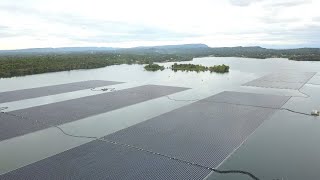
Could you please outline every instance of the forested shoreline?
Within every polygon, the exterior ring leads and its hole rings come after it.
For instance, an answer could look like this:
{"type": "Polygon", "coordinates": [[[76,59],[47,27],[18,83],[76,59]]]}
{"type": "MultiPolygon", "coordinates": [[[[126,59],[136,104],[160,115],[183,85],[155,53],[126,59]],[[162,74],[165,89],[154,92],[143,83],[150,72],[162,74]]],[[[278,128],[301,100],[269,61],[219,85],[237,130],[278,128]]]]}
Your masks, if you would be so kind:
{"type": "Polygon", "coordinates": [[[238,57],[264,59],[269,58],[288,58],[289,60],[304,61],[320,61],[320,48],[281,49],[268,49],[260,47],[235,47],[211,48],[204,44],[189,44],[187,45],[177,45],[163,46],[114,49],[92,48],[88,49],[84,48],[47,48],[6,51],[0,51],[0,78],[29,75],[50,72],[66,71],[80,69],[90,69],[122,64],[151,64],[154,62],[170,62],[189,61],[197,57],[238,57]]]}
{"type": "Polygon", "coordinates": [[[58,54],[36,55],[27,55],[5,56],[0,56],[0,78],[4,78],[17,76],[21,76],[35,74],[39,74],[49,72],[53,72],[66,71],[80,69],[91,69],[104,67],[113,65],[128,64],[148,64],[154,62],[182,61],[192,60],[193,57],[172,55],[160,54],[135,55],[133,54],[112,54],[108,53],[88,54],[84,53],[78,54],[70,53],[72,54],[58,54]]]}

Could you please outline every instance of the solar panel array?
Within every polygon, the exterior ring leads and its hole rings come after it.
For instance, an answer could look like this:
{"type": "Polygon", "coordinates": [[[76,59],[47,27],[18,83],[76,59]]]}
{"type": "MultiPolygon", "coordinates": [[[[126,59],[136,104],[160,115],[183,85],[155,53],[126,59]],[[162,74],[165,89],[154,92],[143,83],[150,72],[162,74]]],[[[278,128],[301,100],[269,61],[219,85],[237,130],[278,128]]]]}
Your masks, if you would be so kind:
{"type": "Polygon", "coordinates": [[[0,140],[7,139],[53,126],[77,120],[91,116],[103,113],[124,107],[160,97],[185,90],[187,89],[185,88],[165,86],[147,85],[106,93],[75,99],[24,109],[8,112],[10,113],[0,118],[0,140]]]}
{"type": "Polygon", "coordinates": [[[39,97],[58,94],[63,93],[81,90],[98,87],[106,86],[110,85],[119,84],[120,82],[107,81],[97,80],[92,80],[88,81],[76,82],[72,83],[64,84],[49,86],[35,88],[19,90],[3,92],[0,93],[0,103],[10,102],[15,101],[34,98],[39,97]]]}
{"type": "Polygon", "coordinates": [[[219,102],[233,104],[237,105],[254,106],[270,108],[280,108],[284,104],[290,99],[290,96],[284,96],[272,95],[262,94],[250,93],[240,92],[226,91],[210,97],[206,99],[201,101],[201,102],[205,101],[214,102],[219,102]]]}
{"type": "Polygon", "coordinates": [[[41,180],[72,179],[76,180],[83,179],[106,180],[168,180],[172,179],[179,180],[186,180],[203,179],[209,174],[209,170],[197,167],[176,161],[173,161],[165,157],[157,156],[141,151],[134,149],[98,141],[93,141],[82,146],[48,158],[15,171],[10,172],[0,177],[0,179],[7,180],[15,180],[19,179],[28,180],[41,180]]]}
{"type": "Polygon", "coordinates": [[[274,107],[280,107],[290,98],[285,96],[261,95],[249,93],[227,92],[219,94],[202,100],[164,114],[130,127],[104,137],[105,140],[116,142],[115,143],[96,141],[77,147],[40,161],[13,171],[1,176],[0,179],[70,179],[143,179],[202,179],[209,174],[209,170],[199,166],[192,165],[192,163],[196,163],[202,166],[211,167],[216,167],[231,153],[246,140],[246,139],[262,122],[270,117],[276,111],[274,107]],[[264,107],[253,107],[260,106],[263,101],[267,102],[264,107]]]}
{"type": "Polygon", "coordinates": [[[228,92],[224,92],[170,112],[156,117],[147,121],[109,135],[105,137],[106,139],[139,147],[195,163],[210,167],[216,167],[256,129],[259,125],[276,111],[273,107],[280,107],[291,97],[268,95],[263,95],[250,93],[228,92]],[[266,102],[265,107],[268,108],[254,107],[252,106],[260,106],[262,102],[266,102]]]}
{"type": "Polygon", "coordinates": [[[286,72],[284,73],[273,73],[262,77],[244,84],[246,86],[262,87],[267,88],[289,89],[299,90],[297,89],[299,89],[313,77],[316,73],[312,72],[286,72]]]}

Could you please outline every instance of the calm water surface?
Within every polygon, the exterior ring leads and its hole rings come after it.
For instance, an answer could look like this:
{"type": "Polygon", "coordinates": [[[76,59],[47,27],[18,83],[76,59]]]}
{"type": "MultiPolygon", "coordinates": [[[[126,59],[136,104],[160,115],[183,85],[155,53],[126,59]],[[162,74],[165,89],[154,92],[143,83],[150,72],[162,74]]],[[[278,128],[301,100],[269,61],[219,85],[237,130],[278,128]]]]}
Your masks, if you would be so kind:
{"type": "MultiPolygon", "coordinates": [[[[66,72],[61,72],[10,78],[4,79],[0,79],[0,92],[74,82],[88,80],[105,80],[126,82],[139,85],[146,84],[167,85],[193,88],[189,91],[184,92],[178,97],[181,99],[189,99],[204,98],[225,90],[241,91],[273,94],[290,95],[296,96],[302,94],[295,90],[283,90],[248,87],[240,86],[242,84],[272,72],[293,72],[297,71],[306,72],[320,72],[320,62],[304,62],[290,61],[286,59],[259,59],[206,57],[208,58],[197,58],[192,61],[180,63],[190,63],[210,66],[222,64],[226,64],[230,66],[230,72],[225,74],[221,74],[206,72],[174,72],[168,68],[163,71],[153,72],[145,71],[142,65],[121,65],[89,70],[77,70],[66,72]]],[[[271,118],[263,123],[233,155],[222,164],[219,168],[224,169],[240,169],[249,171],[264,179],[320,179],[320,168],[320,119],[308,117],[287,112],[280,111],[271,118]]],[[[320,87],[315,85],[306,85],[300,90],[312,96],[309,98],[293,98],[284,106],[299,111],[308,112],[312,109],[320,106],[320,87]]],[[[172,109],[188,104],[183,104],[166,100],[161,103],[160,99],[157,107],[151,103],[146,106],[141,106],[140,110],[134,112],[138,115],[148,117],[156,116],[162,113],[159,109],[159,104],[172,109]],[[173,104],[168,105],[168,102],[173,104]]],[[[221,175],[213,174],[207,179],[248,179],[247,177],[239,175],[221,175]]],[[[320,83],[320,76],[316,76],[309,81],[315,83],[320,83]]],[[[87,128],[84,133],[95,133],[99,127],[93,129],[87,128]]],[[[166,67],[170,67],[173,63],[160,63],[166,67]]],[[[67,128],[76,129],[77,125],[72,124],[67,128]]],[[[123,129],[131,124],[123,123],[123,129]]],[[[19,158],[12,157],[13,161],[19,161],[19,158]]],[[[0,168],[7,165],[0,163],[0,168]]],[[[57,96],[52,96],[53,100],[57,96]]],[[[131,113],[126,116],[132,116],[131,113]]],[[[122,111],[126,111],[125,107],[122,111]]]]}
{"type": "MultiPolygon", "coordinates": [[[[267,73],[283,71],[311,71],[316,72],[320,70],[320,63],[316,62],[303,62],[291,61],[284,59],[259,59],[237,58],[229,57],[231,58],[208,57],[206,58],[197,58],[192,61],[182,62],[180,63],[188,63],[199,64],[207,66],[211,66],[221,64],[226,64],[230,66],[230,72],[226,74],[219,74],[207,72],[174,72],[168,69],[156,72],[149,72],[144,70],[142,65],[119,65],[96,69],[88,70],[77,70],[61,72],[10,78],[0,79],[0,92],[5,91],[25,88],[38,87],[49,85],[73,82],[87,80],[96,79],[129,82],[133,82],[149,84],[159,84],[183,86],[192,87],[196,87],[200,86],[209,87],[220,85],[220,86],[234,83],[239,84],[258,77],[267,73]]],[[[160,63],[166,67],[170,67],[173,63],[160,63]]]]}

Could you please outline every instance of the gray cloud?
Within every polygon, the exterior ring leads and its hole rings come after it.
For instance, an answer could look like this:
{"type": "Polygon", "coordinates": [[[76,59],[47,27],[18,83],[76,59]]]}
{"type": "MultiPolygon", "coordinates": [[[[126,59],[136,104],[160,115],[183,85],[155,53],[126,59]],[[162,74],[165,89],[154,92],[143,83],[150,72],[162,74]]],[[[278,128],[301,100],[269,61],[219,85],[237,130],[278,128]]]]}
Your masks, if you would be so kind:
{"type": "Polygon", "coordinates": [[[253,3],[261,1],[264,1],[262,0],[229,0],[232,5],[236,6],[240,6],[245,7],[243,6],[248,6],[253,3]]]}
{"type": "Polygon", "coordinates": [[[265,16],[267,17],[263,17],[259,18],[260,22],[262,22],[266,24],[285,24],[293,22],[297,22],[301,20],[298,18],[281,18],[274,16],[265,16]]]}
{"type": "Polygon", "coordinates": [[[100,43],[117,43],[135,41],[177,41],[183,39],[187,37],[197,37],[194,35],[184,34],[171,32],[161,31],[156,31],[158,32],[147,33],[149,32],[143,33],[132,33],[121,35],[114,36],[112,35],[101,34],[89,37],[71,36],[73,35],[67,36],[71,39],[77,41],[91,42],[100,43]]]}
{"type": "Polygon", "coordinates": [[[313,2],[310,0],[280,0],[276,1],[260,0],[229,0],[230,3],[235,6],[241,6],[243,7],[248,6],[254,3],[256,3],[263,2],[267,8],[280,8],[284,7],[285,8],[302,5],[305,4],[313,2]]]}
{"type": "Polygon", "coordinates": [[[277,28],[278,29],[266,27],[266,28],[258,30],[258,29],[250,31],[241,32],[225,33],[223,34],[232,37],[240,37],[245,40],[242,42],[246,44],[246,39],[250,39],[250,40],[254,39],[255,44],[248,44],[256,47],[256,45],[269,48],[288,48],[311,47],[320,47],[320,39],[317,37],[320,37],[320,25],[307,25],[303,27],[289,29],[285,26],[277,28]],[[279,44],[278,42],[286,42],[283,44],[279,44]],[[285,44],[287,42],[294,42],[290,44],[285,44]]]}
{"type": "Polygon", "coordinates": [[[70,34],[59,34],[56,36],[64,36],[76,41],[92,42],[99,43],[117,43],[133,41],[160,41],[179,40],[183,39],[187,37],[196,37],[196,34],[182,33],[174,32],[159,28],[157,28],[136,24],[131,24],[119,22],[105,21],[88,20],[80,18],[72,18],[63,22],[70,26],[77,27],[97,32],[95,35],[86,37],[82,36],[78,36],[74,33],[70,34]]]}
{"type": "MultiPolygon", "coordinates": [[[[26,0],[24,4],[16,3],[0,4],[0,12],[16,18],[16,24],[9,23],[0,25],[0,38],[25,36],[33,40],[44,42],[53,43],[61,41],[62,43],[66,42],[71,44],[84,43],[124,43],[134,41],[147,41],[151,42],[162,41],[181,41],[190,38],[200,38],[213,36],[212,41],[217,37],[225,35],[232,40],[243,42],[245,46],[246,37],[253,42],[258,42],[252,45],[263,45],[263,42],[273,42],[288,44],[287,42],[302,42],[307,45],[320,45],[320,40],[316,39],[320,36],[320,27],[314,24],[320,24],[320,16],[312,18],[312,22],[307,22],[305,17],[297,18],[285,18],[281,12],[286,8],[297,6],[311,2],[308,0],[279,0],[275,1],[265,0],[227,0],[233,5],[242,8],[255,4],[263,8],[261,13],[254,14],[244,20],[252,20],[252,26],[244,27],[238,27],[227,29],[211,29],[216,32],[204,31],[200,28],[199,32],[204,32],[206,34],[188,33],[188,30],[181,28],[174,28],[182,32],[174,31],[148,25],[127,22],[113,21],[108,21],[101,19],[92,19],[85,16],[74,14],[72,10],[57,13],[51,13],[31,4],[26,0]],[[292,29],[292,23],[297,24],[306,25],[298,29],[292,29]],[[30,18],[31,22],[25,21],[20,23],[19,17],[26,17],[25,20],[30,18]],[[53,26],[54,30],[46,30],[47,25],[53,26]],[[314,26],[308,25],[313,23],[314,26]]],[[[193,22],[189,22],[191,27],[193,22]]],[[[224,22],[231,24],[234,22],[224,22]]],[[[198,30],[191,29],[193,32],[198,30]]],[[[210,28],[212,26],[203,26],[210,28]]]]}
{"type": "Polygon", "coordinates": [[[10,28],[8,26],[4,26],[0,25],[0,30],[6,29],[10,28]]]}
{"type": "Polygon", "coordinates": [[[270,3],[269,7],[270,6],[271,6],[275,8],[278,7],[283,7],[285,8],[297,6],[310,3],[312,1],[310,0],[292,0],[290,1],[284,2],[280,2],[270,3]]]}
{"type": "Polygon", "coordinates": [[[308,0],[289,0],[291,1],[285,0],[280,0],[275,2],[271,2],[265,1],[265,2],[262,6],[266,11],[267,13],[262,16],[258,17],[259,22],[263,23],[267,25],[271,25],[273,24],[277,25],[281,25],[281,24],[285,26],[289,24],[290,23],[296,23],[301,21],[303,19],[299,18],[284,18],[281,13],[283,10],[288,8],[301,5],[310,3],[312,1],[308,0]]]}
{"type": "Polygon", "coordinates": [[[320,16],[312,18],[313,21],[320,22],[320,16]]]}
{"type": "Polygon", "coordinates": [[[10,32],[9,29],[11,29],[7,26],[1,26],[0,24],[0,37],[6,37],[10,36],[10,32]]]}
{"type": "Polygon", "coordinates": [[[22,28],[20,29],[12,28],[8,26],[0,26],[0,38],[3,37],[7,38],[9,37],[13,37],[27,35],[36,35],[32,32],[35,32],[31,29],[22,28]]]}
{"type": "Polygon", "coordinates": [[[296,28],[289,30],[284,30],[276,32],[272,32],[272,31],[267,34],[269,34],[268,39],[271,40],[281,41],[285,42],[290,40],[294,40],[298,42],[300,42],[295,45],[298,47],[320,47],[320,39],[318,38],[320,35],[320,26],[314,25],[311,25],[303,27],[297,28],[296,28]]]}
{"type": "MultiPolygon", "coordinates": [[[[83,30],[87,30],[92,32],[96,32],[96,34],[88,37],[84,36],[77,36],[77,32],[69,33],[63,32],[65,33],[54,32],[50,34],[45,34],[48,36],[61,37],[76,41],[88,42],[101,43],[118,43],[132,41],[165,41],[180,40],[186,38],[194,37],[198,36],[197,34],[185,33],[181,33],[169,31],[164,29],[147,26],[139,24],[135,24],[122,22],[110,21],[97,20],[66,13],[54,14],[37,10],[31,8],[12,6],[0,6],[0,10],[4,10],[19,15],[26,15],[34,17],[51,24],[57,23],[58,24],[65,25],[71,28],[78,28],[83,30]]],[[[37,28],[25,30],[17,30],[7,27],[3,31],[3,33],[0,29],[0,37],[9,36],[19,36],[23,34],[28,36],[37,34],[38,39],[45,39],[45,37],[40,37],[41,32],[37,28]]]]}

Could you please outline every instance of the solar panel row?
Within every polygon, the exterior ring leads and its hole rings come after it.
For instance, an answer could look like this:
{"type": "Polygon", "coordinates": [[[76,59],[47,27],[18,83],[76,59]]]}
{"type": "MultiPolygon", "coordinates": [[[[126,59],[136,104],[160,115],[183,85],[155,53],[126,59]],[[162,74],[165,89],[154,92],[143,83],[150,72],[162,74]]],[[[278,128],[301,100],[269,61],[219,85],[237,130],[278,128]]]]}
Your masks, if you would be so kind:
{"type": "Polygon", "coordinates": [[[224,92],[219,94],[159,116],[109,135],[103,138],[123,144],[126,144],[144,149],[149,151],[141,151],[125,146],[99,141],[94,141],[40,161],[0,176],[3,179],[122,179],[203,179],[209,172],[209,170],[178,161],[155,154],[147,153],[150,151],[181,159],[192,163],[196,163],[210,167],[216,167],[231,153],[247,139],[263,121],[267,119],[277,110],[273,109],[281,106],[291,97],[267,95],[261,95],[249,93],[224,92]],[[265,107],[253,107],[260,106],[263,101],[267,102],[265,107]]]}
{"type": "Polygon", "coordinates": [[[313,77],[316,73],[312,72],[297,72],[291,73],[287,72],[285,73],[273,73],[262,77],[244,84],[246,86],[262,87],[267,88],[290,89],[298,90],[299,89],[313,77]]]}
{"type": "Polygon", "coordinates": [[[156,98],[182,91],[188,89],[185,88],[165,86],[147,85],[106,93],[65,101],[24,109],[9,112],[9,113],[0,116],[0,140],[2,140],[18,136],[61,124],[67,123],[98,114],[110,111],[156,98]]]}
{"type": "Polygon", "coordinates": [[[121,83],[119,82],[108,81],[96,80],[92,80],[88,81],[76,82],[72,83],[64,84],[49,86],[35,88],[19,90],[3,92],[0,93],[0,103],[10,102],[15,101],[34,98],[39,97],[58,94],[63,93],[81,90],[98,87],[107,86],[121,83]]]}

